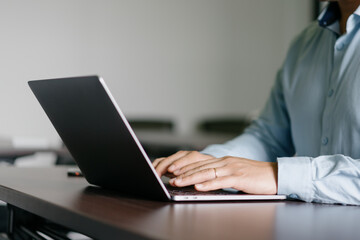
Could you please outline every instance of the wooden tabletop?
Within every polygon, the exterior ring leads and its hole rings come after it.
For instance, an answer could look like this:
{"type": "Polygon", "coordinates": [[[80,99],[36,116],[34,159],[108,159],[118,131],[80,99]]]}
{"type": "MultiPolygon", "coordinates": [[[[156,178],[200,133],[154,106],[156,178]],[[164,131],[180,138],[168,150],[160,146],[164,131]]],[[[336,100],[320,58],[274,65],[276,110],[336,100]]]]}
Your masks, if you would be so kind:
{"type": "Polygon", "coordinates": [[[126,196],[120,193],[89,186],[83,178],[73,177],[67,177],[65,168],[40,168],[36,169],[24,168],[2,167],[0,171],[0,199],[21,208],[97,239],[136,239],[140,238],[159,239],[281,239],[358,239],[360,235],[358,224],[360,213],[360,208],[356,206],[350,206],[315,204],[290,201],[244,202],[192,203],[174,203],[153,201],[126,196]]]}

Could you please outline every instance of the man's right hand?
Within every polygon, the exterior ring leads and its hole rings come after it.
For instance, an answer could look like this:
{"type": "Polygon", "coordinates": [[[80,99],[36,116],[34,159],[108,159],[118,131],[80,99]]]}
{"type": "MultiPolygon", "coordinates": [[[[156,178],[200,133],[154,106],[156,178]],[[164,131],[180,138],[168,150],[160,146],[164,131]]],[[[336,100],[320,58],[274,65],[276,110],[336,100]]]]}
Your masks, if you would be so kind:
{"type": "Polygon", "coordinates": [[[198,163],[201,166],[203,161],[212,160],[216,160],[213,156],[202,154],[196,151],[180,151],[168,157],[159,158],[157,159],[153,162],[153,166],[154,166],[158,175],[161,176],[168,172],[169,173],[173,174],[176,176],[181,175],[182,173],[187,171],[186,165],[187,166],[189,165],[193,167],[198,163]]]}

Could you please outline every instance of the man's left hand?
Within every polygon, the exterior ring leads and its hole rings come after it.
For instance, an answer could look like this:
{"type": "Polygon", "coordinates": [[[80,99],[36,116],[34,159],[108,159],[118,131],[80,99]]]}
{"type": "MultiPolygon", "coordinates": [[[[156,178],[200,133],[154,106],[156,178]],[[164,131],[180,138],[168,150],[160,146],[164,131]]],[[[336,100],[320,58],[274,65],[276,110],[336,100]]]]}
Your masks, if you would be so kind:
{"type": "Polygon", "coordinates": [[[233,188],[251,194],[277,194],[277,163],[256,161],[237,157],[224,157],[208,163],[196,163],[187,165],[176,171],[174,173],[177,177],[170,180],[169,183],[173,186],[182,187],[191,185],[195,185],[195,188],[199,191],[207,191],[225,188],[233,188]]]}

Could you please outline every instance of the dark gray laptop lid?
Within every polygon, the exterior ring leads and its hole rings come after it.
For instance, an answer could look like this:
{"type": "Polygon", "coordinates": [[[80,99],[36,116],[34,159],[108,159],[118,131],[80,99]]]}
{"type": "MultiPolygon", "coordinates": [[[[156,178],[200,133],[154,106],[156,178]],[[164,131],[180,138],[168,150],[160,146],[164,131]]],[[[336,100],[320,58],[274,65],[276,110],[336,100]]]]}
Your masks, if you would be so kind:
{"type": "Polygon", "coordinates": [[[29,81],[29,85],[44,110],[66,146],[72,155],[89,183],[107,188],[120,190],[124,192],[139,195],[158,200],[168,200],[169,196],[160,179],[156,174],[149,160],[122,113],[118,108],[104,82],[96,76],[88,76],[84,77],[78,77],[29,81]]]}

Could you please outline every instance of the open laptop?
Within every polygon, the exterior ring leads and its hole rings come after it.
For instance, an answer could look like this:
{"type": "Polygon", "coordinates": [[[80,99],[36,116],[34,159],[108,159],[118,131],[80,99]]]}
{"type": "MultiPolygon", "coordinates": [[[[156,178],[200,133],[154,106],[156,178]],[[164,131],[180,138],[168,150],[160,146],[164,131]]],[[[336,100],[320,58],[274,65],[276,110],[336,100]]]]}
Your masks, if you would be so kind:
{"type": "Polygon", "coordinates": [[[163,183],[161,179],[157,174],[150,160],[125,117],[115,101],[103,79],[96,76],[77,77],[29,81],[29,85],[38,100],[80,169],[87,181],[91,184],[103,187],[158,200],[187,201],[263,200],[281,200],[287,197],[283,195],[252,195],[241,193],[235,193],[221,190],[209,192],[198,192],[193,187],[181,188],[175,188],[163,183]]]}

